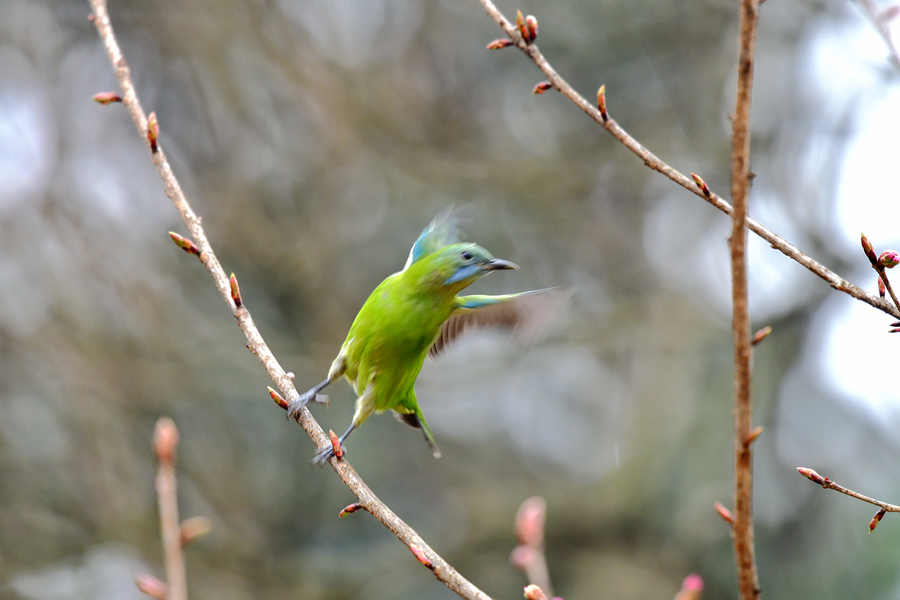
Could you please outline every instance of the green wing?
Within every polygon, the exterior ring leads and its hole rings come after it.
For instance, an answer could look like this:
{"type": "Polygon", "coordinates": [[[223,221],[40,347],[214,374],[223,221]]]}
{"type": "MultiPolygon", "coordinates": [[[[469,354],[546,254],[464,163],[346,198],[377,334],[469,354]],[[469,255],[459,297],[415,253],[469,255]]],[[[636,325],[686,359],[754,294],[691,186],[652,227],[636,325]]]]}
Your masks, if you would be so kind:
{"type": "Polygon", "coordinates": [[[550,322],[568,303],[574,293],[574,288],[551,288],[514,294],[496,296],[476,295],[459,297],[454,312],[443,324],[438,335],[428,353],[428,357],[434,361],[446,347],[468,330],[494,328],[509,331],[513,337],[525,344],[535,343],[542,336],[550,322]]]}

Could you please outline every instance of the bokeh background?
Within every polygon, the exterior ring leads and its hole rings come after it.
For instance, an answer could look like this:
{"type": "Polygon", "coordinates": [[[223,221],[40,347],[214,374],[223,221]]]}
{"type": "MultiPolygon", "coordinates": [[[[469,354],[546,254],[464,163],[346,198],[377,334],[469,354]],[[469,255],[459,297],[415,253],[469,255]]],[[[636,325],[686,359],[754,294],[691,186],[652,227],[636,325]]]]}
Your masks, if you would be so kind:
{"type": "MultiPolygon", "coordinates": [[[[525,580],[508,562],[515,510],[531,494],[547,498],[547,554],[556,592],[565,598],[672,598],[685,574],[698,572],[706,582],[705,598],[733,598],[737,590],[728,528],[711,508],[715,500],[730,505],[732,468],[728,218],[644,166],[559,94],[531,95],[540,72],[516,49],[488,52],[484,45],[503,34],[474,0],[111,0],[110,13],[144,105],[158,114],[166,151],[225,268],[238,274],[246,304],[279,360],[303,390],[322,379],[358,308],[378,281],[401,267],[417,233],[449,203],[472,205],[468,237],[523,268],[484,279],[474,290],[495,294],[558,285],[577,286],[576,297],[542,344],[525,350],[496,335],[471,336],[420,375],[417,391],[445,456],[436,462],[419,435],[385,415],[371,418],[348,444],[349,458],[376,493],[465,575],[495,598],[519,598],[525,580]]],[[[187,551],[190,591],[193,599],[450,599],[455,597],[366,513],[336,518],[353,497],[331,472],[308,469],[314,446],[266,395],[267,378],[198,261],[172,246],[167,231],[185,232],[123,107],[93,104],[93,93],[118,89],[83,0],[0,0],[0,591],[1,596],[22,599],[140,598],[132,579],[142,569],[162,576],[150,437],[156,418],[169,414],[181,430],[179,478],[182,515],[209,515],[214,531],[187,551]]],[[[896,343],[886,332],[890,317],[844,296],[754,238],[750,250],[753,328],[771,325],[775,331],[754,353],[756,422],[766,428],[755,447],[757,554],[766,598],[900,598],[900,522],[889,515],[873,535],[866,532],[874,507],[816,488],[793,470],[804,465],[887,502],[900,500],[896,343]]],[[[762,7],[753,113],[752,215],[849,280],[874,291],[874,276],[857,244],[864,229],[879,251],[900,245],[896,221],[900,87],[885,44],[855,1],[768,1],[762,7]]],[[[676,169],[701,173],[714,191],[727,196],[737,28],[736,2],[721,0],[580,0],[502,2],[507,16],[519,8],[540,18],[540,46],[560,73],[588,98],[605,82],[613,117],[676,169]]],[[[331,388],[332,408],[312,408],[323,427],[343,431],[353,412],[353,394],[343,383],[331,388]]]]}

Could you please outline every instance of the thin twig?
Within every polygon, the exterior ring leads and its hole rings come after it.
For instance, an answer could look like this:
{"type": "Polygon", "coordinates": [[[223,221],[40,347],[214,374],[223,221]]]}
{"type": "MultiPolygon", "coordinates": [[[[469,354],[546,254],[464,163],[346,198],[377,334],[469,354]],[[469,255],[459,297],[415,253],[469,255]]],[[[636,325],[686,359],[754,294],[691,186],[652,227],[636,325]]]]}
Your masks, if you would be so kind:
{"type": "Polygon", "coordinates": [[[900,513],[900,506],[895,505],[884,502],[858,493],[837,483],[826,477],[822,476],[812,469],[802,467],[798,467],[797,470],[802,475],[826,489],[831,489],[862,501],[879,507],[887,512],[896,512],[900,513]]]}
{"type": "MultiPolygon", "coordinates": [[[[236,305],[232,297],[229,279],[215,256],[198,218],[189,205],[159,143],[154,151],[146,139],[147,119],[135,91],[127,64],[116,41],[108,14],[105,0],[90,0],[94,17],[94,23],[105,46],[123,93],[123,101],[132,118],[140,136],[144,139],[165,185],[165,191],[174,204],[200,253],[198,257],[212,277],[219,292],[225,299],[248,342],[248,347],[258,358],[275,384],[284,396],[291,400],[299,397],[298,392],[265,343],[246,308],[236,305]]],[[[346,460],[331,459],[329,463],[366,510],[385,526],[416,555],[420,562],[432,570],[436,578],[461,597],[472,600],[491,600],[488,596],[463,577],[431,548],[416,532],[380,501],[346,460]]],[[[318,448],[328,444],[328,438],[308,410],[302,409],[299,422],[318,448]]]]}
{"type": "Polygon", "coordinates": [[[894,305],[900,308],[900,302],[897,297],[891,285],[887,276],[885,267],[883,265],[876,263],[873,267],[878,273],[885,287],[894,303],[894,305]]]}
{"type": "Polygon", "coordinates": [[[740,595],[743,600],[751,600],[759,596],[758,578],[754,554],[752,496],[752,451],[749,436],[752,425],[751,374],[751,341],[748,299],[747,264],[747,218],[750,183],[750,133],[749,126],[754,66],[755,43],[759,9],[758,0],[740,0],[740,35],[736,105],[733,117],[731,190],[733,206],[733,224],[730,242],[732,281],[734,362],[735,366],[734,377],[735,391],[734,404],[735,486],[734,521],[731,529],[740,595]]]}
{"type": "Polygon", "coordinates": [[[175,470],[175,458],[178,439],[177,428],[171,419],[164,417],[159,419],[154,430],[153,447],[159,463],[155,485],[158,497],[160,523],[163,545],[167,589],[166,600],[187,600],[186,572],[183,554],[183,548],[177,496],[177,482],[175,470]]]}
{"type": "MultiPolygon", "coordinates": [[[[658,158],[629,134],[611,118],[604,118],[600,111],[577,92],[558,74],[541,53],[535,44],[529,44],[524,41],[515,26],[509,22],[490,0],[479,0],[489,16],[506,32],[516,46],[528,55],[556,89],[616,138],[643,161],[646,166],[662,174],[731,217],[733,209],[730,204],[714,193],[705,195],[692,179],[682,174],[658,158]]],[[[792,259],[825,281],[832,287],[895,317],[900,318],[900,309],[875,295],[869,293],[846,280],[810,257],[785,240],[751,218],[746,218],[748,228],[771,245],[775,249],[792,259]]]]}

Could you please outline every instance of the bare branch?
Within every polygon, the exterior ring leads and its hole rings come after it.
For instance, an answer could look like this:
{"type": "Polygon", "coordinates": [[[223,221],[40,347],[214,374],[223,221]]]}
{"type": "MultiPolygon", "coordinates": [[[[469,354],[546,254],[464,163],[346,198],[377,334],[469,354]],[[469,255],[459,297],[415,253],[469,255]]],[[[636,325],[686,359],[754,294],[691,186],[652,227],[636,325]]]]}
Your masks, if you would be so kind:
{"type": "MultiPolygon", "coordinates": [[[[165,185],[165,191],[174,204],[199,251],[198,258],[211,275],[219,292],[225,300],[246,337],[250,351],[256,355],[277,387],[286,398],[294,399],[299,396],[290,379],[281,367],[262,338],[245,306],[238,306],[232,298],[232,284],[214,254],[198,218],[189,205],[159,143],[155,126],[148,137],[148,122],[133,85],[129,69],[116,40],[108,14],[105,0],[90,0],[93,13],[93,21],[105,46],[123,93],[123,101],[140,135],[151,152],[153,161],[165,185]]],[[[381,502],[346,460],[331,459],[330,464],[366,510],[390,530],[399,540],[416,553],[417,558],[433,572],[436,578],[461,597],[472,600],[491,600],[488,596],[463,577],[431,548],[417,533],[381,502]]],[[[328,438],[309,412],[304,407],[298,421],[318,448],[328,444],[328,438]]]]}
{"type": "Polygon", "coordinates": [[[755,44],[759,9],[758,0],[740,0],[740,37],[736,105],[733,117],[731,190],[733,206],[733,224],[730,242],[732,282],[734,357],[734,386],[735,498],[732,535],[740,596],[744,600],[752,600],[760,595],[754,549],[752,498],[752,457],[750,431],[752,426],[751,371],[751,341],[748,296],[747,265],[747,219],[750,184],[750,134],[749,123],[753,80],[755,44]]]}
{"type": "MultiPolygon", "coordinates": [[[[526,43],[514,25],[509,22],[490,0],[479,0],[489,15],[507,34],[515,45],[529,56],[555,88],[611,134],[642,160],[646,166],[662,174],[691,192],[699,196],[718,209],[731,217],[733,210],[732,206],[716,194],[711,193],[705,194],[692,179],[679,172],[661,160],[626,132],[616,121],[604,114],[572,88],[553,68],[535,45],[526,43]]],[[[746,218],[748,228],[771,245],[775,249],[792,259],[825,281],[832,287],[895,317],[900,318],[900,309],[888,302],[852,284],[804,253],[788,242],[751,218],[746,218]]]]}
{"type": "Polygon", "coordinates": [[[158,497],[160,524],[162,536],[166,577],[166,600],[187,600],[186,572],[183,554],[183,548],[177,496],[177,481],[175,471],[175,458],[178,439],[178,431],[173,421],[167,417],[162,417],[157,422],[153,437],[153,448],[159,463],[155,485],[158,497]]]}
{"type": "Polygon", "coordinates": [[[879,507],[880,509],[871,520],[869,524],[869,531],[871,534],[887,512],[900,512],[900,506],[887,503],[858,493],[835,482],[826,477],[822,476],[812,469],[801,467],[797,467],[797,471],[802,475],[826,489],[831,489],[862,501],[879,507]]]}

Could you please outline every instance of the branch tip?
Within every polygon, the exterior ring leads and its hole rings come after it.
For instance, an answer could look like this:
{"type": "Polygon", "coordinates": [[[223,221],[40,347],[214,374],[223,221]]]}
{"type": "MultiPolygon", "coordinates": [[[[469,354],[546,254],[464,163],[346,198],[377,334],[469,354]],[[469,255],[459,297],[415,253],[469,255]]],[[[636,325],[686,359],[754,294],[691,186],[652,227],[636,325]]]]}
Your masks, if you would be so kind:
{"type": "Polygon", "coordinates": [[[553,88],[553,84],[549,81],[542,81],[535,85],[532,91],[533,95],[540,95],[549,90],[553,88]]]}
{"type": "Polygon", "coordinates": [[[412,553],[421,564],[430,569],[435,567],[422,550],[415,545],[410,545],[409,548],[412,553]]]}
{"type": "Polygon", "coordinates": [[[874,266],[878,264],[878,258],[875,253],[873,246],[864,233],[861,233],[861,244],[864,251],[871,264],[874,266]]]}
{"type": "Polygon", "coordinates": [[[878,259],[878,263],[883,267],[888,268],[892,268],[898,264],[900,264],[900,256],[898,256],[898,253],[892,250],[888,250],[883,252],[882,252],[878,259]]]}
{"type": "Polygon", "coordinates": [[[815,483],[819,484],[824,486],[828,479],[820,475],[815,471],[811,469],[802,467],[797,467],[797,471],[802,475],[806,477],[815,483]]]}
{"type": "Polygon", "coordinates": [[[524,587],[524,598],[527,600],[547,600],[546,596],[542,589],[536,585],[532,584],[524,587]]]}
{"type": "Polygon", "coordinates": [[[197,246],[191,240],[173,232],[169,232],[170,237],[177,246],[190,254],[199,256],[201,252],[197,246]]]}
{"type": "Polygon", "coordinates": [[[146,595],[159,600],[166,600],[168,593],[168,587],[164,582],[149,574],[145,573],[139,573],[134,581],[139,591],[146,595]]]}
{"type": "Polygon", "coordinates": [[[730,525],[734,525],[734,518],[732,512],[721,503],[717,501],[714,503],[714,507],[720,517],[724,520],[730,525]]]}
{"type": "Polygon", "coordinates": [[[492,41],[485,47],[489,50],[495,50],[504,48],[515,44],[513,41],[507,38],[501,38],[492,41]]]}
{"type": "Polygon", "coordinates": [[[182,547],[186,547],[195,540],[208,534],[212,528],[212,522],[208,517],[202,516],[198,516],[185,519],[180,526],[182,547]]]}
{"type": "Polygon", "coordinates": [[[602,84],[598,90],[597,95],[597,106],[602,118],[602,119],[605,124],[608,120],[606,100],[605,93],[605,84],[602,84]]]}
{"type": "MultiPolygon", "coordinates": [[[[527,44],[531,44],[533,41],[530,30],[525,18],[523,16],[521,10],[517,10],[516,23],[517,28],[523,40],[527,44]]],[[[535,19],[534,28],[535,26],[535,34],[537,27],[537,23],[535,19]]]]}
{"type": "Polygon", "coordinates": [[[153,439],[153,450],[161,464],[174,464],[179,435],[174,422],[168,417],[161,417],[157,422],[154,430],[153,439]]]}
{"type": "Polygon", "coordinates": [[[713,195],[704,180],[698,175],[692,172],[691,173],[692,177],[697,186],[705,197],[709,198],[713,195]]]}
{"type": "Polygon", "coordinates": [[[147,130],[146,134],[151,150],[154,154],[158,152],[158,145],[159,127],[157,117],[155,111],[150,113],[147,119],[147,130]]]}
{"type": "Polygon", "coordinates": [[[113,92],[102,92],[94,95],[92,99],[96,102],[102,105],[107,105],[118,102],[122,102],[122,98],[117,94],[113,92]]]}
{"type": "Polygon", "coordinates": [[[763,431],[763,426],[757,426],[748,433],[743,442],[745,447],[749,447],[753,443],[756,441],[763,431]]]}
{"type": "Polygon", "coordinates": [[[329,437],[335,457],[340,460],[343,457],[344,453],[340,440],[333,430],[329,430],[329,437]]]}
{"type": "Polygon", "coordinates": [[[358,503],[353,503],[347,506],[341,510],[338,516],[342,518],[346,515],[354,513],[361,509],[364,509],[363,504],[356,502],[358,503]]]}
{"type": "Polygon", "coordinates": [[[283,409],[287,411],[289,404],[276,390],[271,387],[266,387],[271,397],[276,403],[279,406],[283,409]]]}
{"type": "Polygon", "coordinates": [[[231,273],[229,278],[230,288],[231,297],[234,303],[237,308],[241,308],[243,304],[242,303],[242,299],[236,277],[234,273],[231,273]]]}
{"type": "Polygon", "coordinates": [[[887,511],[882,507],[873,517],[869,525],[869,534],[874,530],[885,515],[887,511]]]}
{"type": "Polygon", "coordinates": [[[529,37],[529,42],[533,43],[536,39],[538,34],[538,22],[536,18],[532,15],[528,15],[525,19],[526,30],[527,30],[529,37]]]}
{"type": "Polygon", "coordinates": [[[751,342],[752,346],[756,346],[772,333],[772,326],[766,326],[757,331],[754,335],[751,342]]]}

